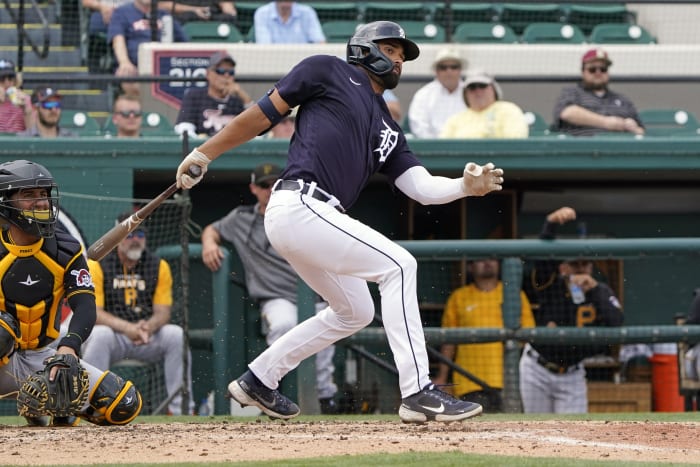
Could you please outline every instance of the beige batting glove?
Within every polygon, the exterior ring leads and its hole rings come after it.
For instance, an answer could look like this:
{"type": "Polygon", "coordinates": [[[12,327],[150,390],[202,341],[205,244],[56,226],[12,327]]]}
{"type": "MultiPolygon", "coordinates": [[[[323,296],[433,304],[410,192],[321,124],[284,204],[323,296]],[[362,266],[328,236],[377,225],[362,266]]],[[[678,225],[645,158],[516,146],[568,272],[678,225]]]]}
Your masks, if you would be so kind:
{"type": "Polygon", "coordinates": [[[207,170],[207,166],[211,161],[208,157],[197,149],[194,149],[186,156],[178,167],[176,175],[176,180],[178,188],[190,189],[200,182],[207,170]],[[187,173],[191,165],[196,165],[201,169],[201,173],[198,177],[194,178],[187,173]]]}
{"type": "Polygon", "coordinates": [[[482,166],[472,162],[466,164],[463,174],[463,191],[470,196],[482,196],[494,191],[498,191],[502,190],[503,176],[504,172],[501,168],[496,168],[494,164],[490,162],[482,166]]]}

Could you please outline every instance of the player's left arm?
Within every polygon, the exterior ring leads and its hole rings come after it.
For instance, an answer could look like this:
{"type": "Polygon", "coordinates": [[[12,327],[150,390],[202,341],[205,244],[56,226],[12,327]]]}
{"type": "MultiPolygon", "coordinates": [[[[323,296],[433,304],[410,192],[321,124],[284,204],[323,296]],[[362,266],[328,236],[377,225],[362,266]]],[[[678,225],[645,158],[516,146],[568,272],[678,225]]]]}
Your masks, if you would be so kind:
{"type": "Polygon", "coordinates": [[[597,325],[608,326],[622,326],[624,321],[624,315],[619,301],[607,284],[599,283],[596,287],[587,292],[587,296],[596,308],[596,319],[597,325]]]}

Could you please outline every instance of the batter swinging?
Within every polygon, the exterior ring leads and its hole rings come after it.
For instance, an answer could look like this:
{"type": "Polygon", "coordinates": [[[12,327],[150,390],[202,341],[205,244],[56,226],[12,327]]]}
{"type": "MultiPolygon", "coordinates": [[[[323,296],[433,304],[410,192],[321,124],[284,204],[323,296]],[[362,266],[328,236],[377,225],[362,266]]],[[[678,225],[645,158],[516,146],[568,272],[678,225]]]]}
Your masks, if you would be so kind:
{"type": "Polygon", "coordinates": [[[399,415],[403,422],[448,421],[462,420],[482,413],[481,405],[456,399],[438,389],[429,379],[428,359],[417,300],[416,283],[417,262],[406,250],[344,212],[351,207],[373,173],[380,172],[406,195],[423,204],[443,204],[467,196],[481,196],[501,188],[504,172],[489,163],[456,179],[430,175],[409,148],[400,127],[393,121],[381,93],[398,85],[403,63],[418,58],[419,50],[396,22],[380,21],[363,25],[347,44],[347,63],[333,56],[312,56],[301,61],[265,96],[229,123],[225,128],[189,154],[178,167],[176,178],[179,185],[189,189],[202,179],[186,175],[189,165],[199,165],[204,175],[208,164],[222,153],[249,140],[279,122],[292,107],[299,106],[286,169],[275,186],[265,216],[265,230],[274,248],[290,263],[304,281],[329,303],[329,307],[289,331],[250,363],[248,371],[227,386],[233,398],[243,405],[254,405],[273,418],[289,419],[299,414],[299,407],[277,390],[280,379],[304,359],[369,325],[374,316],[374,306],[366,281],[378,282],[385,328],[399,374],[402,399],[399,415]]]}

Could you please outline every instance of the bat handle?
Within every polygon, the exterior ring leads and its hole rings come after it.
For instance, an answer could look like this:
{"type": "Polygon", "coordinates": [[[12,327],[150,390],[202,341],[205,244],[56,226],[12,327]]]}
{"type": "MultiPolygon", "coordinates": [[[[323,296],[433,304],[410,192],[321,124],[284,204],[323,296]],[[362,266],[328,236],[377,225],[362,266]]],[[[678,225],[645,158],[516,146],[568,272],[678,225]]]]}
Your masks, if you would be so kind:
{"type": "Polygon", "coordinates": [[[189,175],[194,178],[201,176],[202,172],[202,171],[201,167],[195,164],[191,164],[188,169],[188,175],[189,175]]]}

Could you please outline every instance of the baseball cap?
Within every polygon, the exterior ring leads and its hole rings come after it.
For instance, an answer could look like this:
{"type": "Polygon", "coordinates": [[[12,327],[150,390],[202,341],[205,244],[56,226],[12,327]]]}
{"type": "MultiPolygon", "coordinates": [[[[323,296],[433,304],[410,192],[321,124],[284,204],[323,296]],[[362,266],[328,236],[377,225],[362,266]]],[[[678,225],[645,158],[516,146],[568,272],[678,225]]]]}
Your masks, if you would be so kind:
{"type": "Polygon", "coordinates": [[[16,71],[14,62],[4,59],[0,59],[0,76],[2,77],[10,75],[16,75],[16,71]]]}
{"type": "Polygon", "coordinates": [[[274,164],[264,163],[257,166],[254,170],[251,175],[251,183],[255,184],[259,184],[266,181],[272,180],[276,180],[280,176],[282,171],[280,167],[274,164]]]}
{"type": "Polygon", "coordinates": [[[234,66],[236,66],[236,62],[231,55],[224,51],[220,51],[211,55],[210,60],[210,68],[214,68],[224,61],[228,61],[234,66]]]}
{"type": "Polygon", "coordinates": [[[466,91],[467,87],[471,84],[475,84],[479,83],[482,84],[493,85],[497,99],[502,99],[502,91],[499,84],[498,84],[493,76],[489,74],[484,70],[480,69],[474,69],[467,72],[466,77],[464,90],[466,91]]]}
{"type": "Polygon", "coordinates": [[[62,96],[55,90],[49,87],[42,87],[34,90],[31,96],[31,100],[32,104],[42,103],[50,99],[61,99],[62,96]]]}
{"type": "Polygon", "coordinates": [[[605,61],[608,65],[612,65],[612,61],[610,60],[608,55],[606,51],[600,48],[594,48],[587,51],[582,57],[582,65],[592,61],[599,60],[605,61]]]}
{"type": "Polygon", "coordinates": [[[463,59],[457,49],[453,47],[447,47],[439,50],[436,55],[432,66],[434,68],[440,63],[446,61],[455,61],[460,63],[463,68],[464,68],[466,64],[466,60],[463,59]]]}

